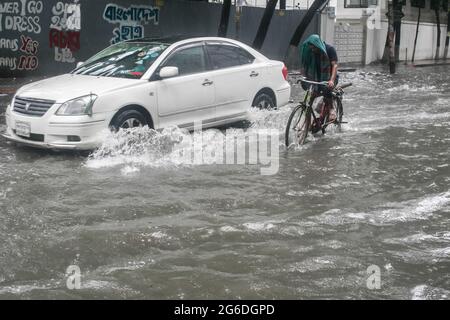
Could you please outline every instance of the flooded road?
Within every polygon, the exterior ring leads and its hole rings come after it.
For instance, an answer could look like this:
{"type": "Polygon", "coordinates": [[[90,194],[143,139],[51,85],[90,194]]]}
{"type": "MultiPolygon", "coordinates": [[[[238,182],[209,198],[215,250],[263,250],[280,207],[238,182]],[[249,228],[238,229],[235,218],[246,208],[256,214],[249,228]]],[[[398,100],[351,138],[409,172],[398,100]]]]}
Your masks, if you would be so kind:
{"type": "MultiPolygon", "coordinates": [[[[185,133],[174,130],[157,135],[139,131],[139,144],[127,143],[128,136],[112,135],[98,151],[88,157],[76,154],[41,151],[16,146],[0,139],[0,298],[54,298],[239,299],[379,298],[408,299],[450,299],[450,67],[402,69],[393,77],[376,68],[342,74],[341,81],[352,81],[355,85],[347,90],[344,102],[346,123],[340,132],[331,130],[324,136],[309,137],[306,145],[295,150],[280,147],[279,173],[268,176],[261,175],[258,166],[246,165],[186,164],[175,153],[166,151],[185,133]],[[65,271],[69,265],[78,265],[81,271],[81,290],[67,290],[65,271]],[[372,266],[380,270],[380,289],[369,289],[367,269],[372,266]]],[[[287,107],[273,112],[252,112],[250,128],[284,128],[291,107],[287,107]]],[[[217,138],[213,130],[206,132],[207,143],[214,147],[217,138]]],[[[0,131],[4,130],[4,104],[0,110],[0,131]]],[[[294,86],[296,100],[302,94],[300,86],[294,86]]]]}

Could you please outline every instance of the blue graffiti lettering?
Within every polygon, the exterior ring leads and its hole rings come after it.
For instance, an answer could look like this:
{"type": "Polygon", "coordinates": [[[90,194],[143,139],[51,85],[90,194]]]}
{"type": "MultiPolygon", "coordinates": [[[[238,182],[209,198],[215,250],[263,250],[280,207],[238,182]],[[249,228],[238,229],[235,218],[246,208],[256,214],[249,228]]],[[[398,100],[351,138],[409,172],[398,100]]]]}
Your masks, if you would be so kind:
{"type": "Polygon", "coordinates": [[[144,28],[142,24],[147,24],[152,22],[156,26],[159,22],[159,7],[131,5],[128,9],[112,3],[106,5],[105,9],[103,13],[103,18],[110,23],[119,24],[119,27],[114,28],[113,33],[114,37],[110,41],[111,44],[117,43],[121,41],[136,39],[144,37],[144,28]]]}
{"type": "Polygon", "coordinates": [[[123,25],[119,27],[121,28],[116,28],[113,30],[114,38],[111,40],[111,44],[113,44],[126,40],[138,39],[143,37],[144,33],[143,27],[141,26],[133,26],[123,25]]]}
{"type": "Polygon", "coordinates": [[[152,21],[156,26],[159,22],[159,8],[150,6],[131,6],[127,8],[122,7],[115,4],[108,4],[105,8],[103,16],[104,19],[111,23],[134,22],[148,22],[152,21]]]}

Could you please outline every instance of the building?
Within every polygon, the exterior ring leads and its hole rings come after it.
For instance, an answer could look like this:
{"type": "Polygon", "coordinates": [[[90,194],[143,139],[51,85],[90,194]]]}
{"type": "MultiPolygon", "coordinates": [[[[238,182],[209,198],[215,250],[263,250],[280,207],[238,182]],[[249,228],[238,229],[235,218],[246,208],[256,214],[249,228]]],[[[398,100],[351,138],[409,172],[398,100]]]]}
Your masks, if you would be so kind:
{"type": "MultiPolygon", "coordinates": [[[[336,20],[334,42],[342,62],[351,62],[367,64],[382,59],[385,47],[388,28],[387,9],[388,0],[338,0],[336,6],[336,20]]],[[[424,1],[425,7],[421,9],[421,17],[415,56],[415,60],[434,59],[436,51],[437,37],[437,23],[435,11],[431,9],[431,0],[424,1]]],[[[402,20],[399,57],[401,61],[411,60],[413,51],[419,12],[419,7],[412,7],[412,0],[404,0],[403,12],[404,16],[402,20]]],[[[439,56],[444,58],[445,40],[447,33],[447,24],[448,20],[447,13],[441,9],[440,19],[441,23],[441,48],[439,56]]]]}
{"type": "MultiPolygon", "coordinates": [[[[314,0],[286,0],[286,10],[292,10],[307,9],[312,4],[314,0]]],[[[245,0],[245,1],[244,5],[254,7],[266,7],[267,1],[268,0],[245,0]]],[[[221,3],[224,1],[222,0],[209,0],[209,2],[221,3]]],[[[276,8],[279,9],[280,7],[280,1],[278,1],[276,8]]],[[[236,0],[233,0],[232,1],[233,6],[236,2],[236,0]]],[[[244,0],[237,0],[239,2],[244,2],[244,0]]]]}

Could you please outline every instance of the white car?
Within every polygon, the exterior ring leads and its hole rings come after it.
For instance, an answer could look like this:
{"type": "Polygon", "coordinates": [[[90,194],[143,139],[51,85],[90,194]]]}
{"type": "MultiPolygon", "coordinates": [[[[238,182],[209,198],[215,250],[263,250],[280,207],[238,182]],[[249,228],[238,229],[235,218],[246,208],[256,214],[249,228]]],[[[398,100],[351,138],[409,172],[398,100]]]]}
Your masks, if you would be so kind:
{"type": "Polygon", "coordinates": [[[12,141],[37,147],[60,149],[89,150],[101,145],[105,129],[117,130],[147,125],[152,128],[157,129],[175,125],[181,128],[193,129],[194,123],[201,121],[203,128],[223,125],[246,119],[250,107],[269,108],[279,107],[288,103],[291,89],[287,80],[287,69],[282,62],[271,60],[245,44],[225,38],[207,37],[177,41],[168,39],[150,40],[142,39],[123,42],[110,46],[80,65],[72,73],[50,78],[23,86],[16,93],[6,112],[7,129],[3,136],[12,141]]]}

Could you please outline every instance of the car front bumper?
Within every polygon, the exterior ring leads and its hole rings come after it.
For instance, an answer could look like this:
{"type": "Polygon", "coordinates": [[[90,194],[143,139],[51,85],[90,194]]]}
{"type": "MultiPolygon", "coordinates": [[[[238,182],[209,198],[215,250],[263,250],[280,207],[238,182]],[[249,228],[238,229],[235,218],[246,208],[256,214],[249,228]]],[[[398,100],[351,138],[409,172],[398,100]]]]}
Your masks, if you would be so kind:
{"type": "Polygon", "coordinates": [[[95,114],[91,116],[86,115],[80,116],[57,116],[50,112],[52,108],[43,117],[34,117],[17,113],[8,108],[6,114],[6,123],[7,127],[6,132],[2,134],[7,140],[26,145],[39,148],[65,150],[92,150],[99,146],[103,140],[106,132],[109,132],[108,127],[109,114],[95,114]],[[25,123],[30,127],[30,138],[16,134],[16,125],[18,122],[25,123]]]}

